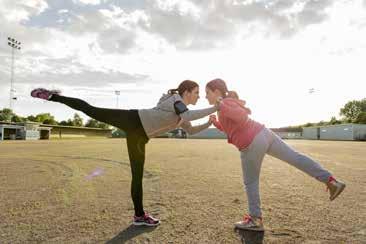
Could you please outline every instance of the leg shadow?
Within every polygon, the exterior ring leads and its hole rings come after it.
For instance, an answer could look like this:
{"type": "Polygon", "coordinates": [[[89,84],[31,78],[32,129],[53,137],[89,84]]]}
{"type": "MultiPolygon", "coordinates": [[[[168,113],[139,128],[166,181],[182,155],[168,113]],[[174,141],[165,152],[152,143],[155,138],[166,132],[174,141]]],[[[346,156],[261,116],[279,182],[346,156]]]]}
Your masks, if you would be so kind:
{"type": "Polygon", "coordinates": [[[237,229],[237,227],[234,231],[239,235],[243,244],[263,244],[264,235],[264,231],[252,231],[237,229]]]}
{"type": "Polygon", "coordinates": [[[120,233],[110,240],[105,243],[108,244],[120,244],[132,239],[139,235],[144,233],[148,233],[153,231],[157,228],[155,227],[143,226],[139,226],[131,225],[122,231],[120,233]]]}

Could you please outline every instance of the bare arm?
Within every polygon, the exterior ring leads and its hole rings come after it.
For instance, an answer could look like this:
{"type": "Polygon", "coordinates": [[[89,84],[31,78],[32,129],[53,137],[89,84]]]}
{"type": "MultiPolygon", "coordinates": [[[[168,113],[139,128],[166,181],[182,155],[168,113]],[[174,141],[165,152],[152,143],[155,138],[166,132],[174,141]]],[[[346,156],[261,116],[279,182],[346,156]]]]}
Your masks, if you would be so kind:
{"type": "Polygon", "coordinates": [[[196,126],[192,126],[192,124],[188,121],[184,121],[181,125],[181,126],[188,134],[192,135],[200,132],[208,128],[212,123],[210,122],[208,122],[204,124],[196,126]]]}

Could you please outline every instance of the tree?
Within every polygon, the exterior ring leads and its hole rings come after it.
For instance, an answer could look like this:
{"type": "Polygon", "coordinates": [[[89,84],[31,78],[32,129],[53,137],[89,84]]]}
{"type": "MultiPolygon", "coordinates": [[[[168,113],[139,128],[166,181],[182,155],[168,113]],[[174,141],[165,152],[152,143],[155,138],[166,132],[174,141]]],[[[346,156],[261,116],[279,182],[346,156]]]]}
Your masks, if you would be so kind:
{"type": "Polygon", "coordinates": [[[90,119],[86,122],[85,127],[98,128],[105,129],[109,129],[110,126],[109,125],[102,122],[100,122],[94,119],[90,119]]]}
{"type": "Polygon", "coordinates": [[[27,121],[36,122],[36,120],[35,116],[31,115],[27,117],[26,118],[27,121]]]}
{"type": "Polygon", "coordinates": [[[23,122],[25,121],[25,118],[19,116],[15,114],[14,114],[11,119],[11,122],[16,122],[14,123],[23,122]]]}
{"type": "Polygon", "coordinates": [[[355,123],[364,124],[366,124],[366,112],[361,112],[358,116],[355,121],[355,123]]]}
{"type": "Polygon", "coordinates": [[[0,121],[11,121],[11,120],[14,115],[13,111],[11,109],[5,108],[2,110],[0,110],[0,121]]]}
{"type": "Polygon", "coordinates": [[[112,137],[115,138],[124,138],[126,137],[126,133],[120,129],[119,128],[112,131],[112,137]]]}
{"type": "Polygon", "coordinates": [[[53,116],[49,113],[40,113],[42,114],[37,114],[35,117],[35,122],[37,122],[45,124],[57,124],[57,123],[54,118],[54,116],[53,116]]]}
{"type": "Polygon", "coordinates": [[[355,122],[358,117],[362,112],[366,112],[366,98],[359,101],[357,100],[350,101],[347,103],[345,105],[340,111],[340,115],[344,116],[347,121],[350,122],[355,122]]]}
{"type": "Polygon", "coordinates": [[[98,121],[94,119],[90,119],[86,122],[85,127],[97,128],[98,124],[98,121]]]}
{"type": "Polygon", "coordinates": [[[83,120],[80,116],[80,115],[76,113],[75,112],[74,117],[72,121],[74,125],[74,126],[78,126],[79,127],[83,126],[83,120]]]}
{"type": "Polygon", "coordinates": [[[64,120],[58,123],[59,125],[66,126],[74,126],[73,121],[70,119],[66,121],[64,120]]]}
{"type": "Polygon", "coordinates": [[[323,126],[327,124],[327,122],[323,121],[321,121],[315,124],[318,126],[323,126]]]}
{"type": "Polygon", "coordinates": [[[330,125],[341,124],[342,122],[343,121],[337,120],[335,116],[333,116],[329,122],[330,125]]]}

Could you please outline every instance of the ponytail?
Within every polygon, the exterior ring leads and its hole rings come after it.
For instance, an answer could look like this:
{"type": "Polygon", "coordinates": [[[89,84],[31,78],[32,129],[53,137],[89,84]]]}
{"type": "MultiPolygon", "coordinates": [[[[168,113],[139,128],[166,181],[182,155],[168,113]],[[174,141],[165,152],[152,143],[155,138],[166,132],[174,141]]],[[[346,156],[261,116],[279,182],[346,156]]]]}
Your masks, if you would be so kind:
{"type": "Polygon", "coordinates": [[[232,91],[228,91],[226,97],[237,99],[239,99],[239,97],[237,93],[238,92],[232,91]]]}
{"type": "Polygon", "coordinates": [[[178,89],[170,89],[169,91],[168,89],[168,94],[173,95],[174,94],[178,94],[178,89]]]}
{"type": "Polygon", "coordinates": [[[240,100],[237,92],[233,91],[229,91],[227,88],[227,86],[224,80],[220,79],[214,79],[207,83],[206,87],[210,89],[212,91],[219,90],[223,98],[230,98],[238,100],[238,101],[243,108],[245,109],[248,114],[251,114],[251,110],[249,108],[245,107],[245,101],[240,100]]]}
{"type": "Polygon", "coordinates": [[[191,92],[194,88],[199,86],[196,82],[189,80],[184,80],[184,81],[180,83],[180,84],[177,89],[172,89],[168,90],[168,94],[172,95],[175,94],[179,94],[181,97],[185,91],[191,92]]]}

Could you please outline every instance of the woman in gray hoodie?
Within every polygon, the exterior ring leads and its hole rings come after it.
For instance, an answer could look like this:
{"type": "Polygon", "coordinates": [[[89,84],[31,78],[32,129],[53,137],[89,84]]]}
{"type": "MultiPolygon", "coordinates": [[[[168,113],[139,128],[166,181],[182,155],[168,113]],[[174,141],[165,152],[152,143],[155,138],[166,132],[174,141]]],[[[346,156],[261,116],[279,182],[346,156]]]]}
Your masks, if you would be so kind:
{"type": "Polygon", "coordinates": [[[158,103],[155,107],[150,109],[128,110],[100,108],[92,106],[80,99],[62,96],[59,91],[40,88],[35,89],[31,92],[31,96],[37,98],[62,103],[72,108],[83,112],[92,118],[119,128],[127,133],[127,143],[132,175],[131,192],[135,213],[133,224],[138,225],[155,226],[161,222],[144,211],[143,204],[143,192],[142,185],[145,157],[145,146],[150,138],[163,134],[177,128],[181,127],[190,134],[195,134],[209,127],[212,123],[210,122],[197,126],[192,126],[190,121],[199,119],[209,115],[217,111],[216,106],[199,110],[188,110],[187,106],[191,104],[195,105],[199,97],[199,87],[197,83],[189,80],[185,80],[179,85],[177,89],[172,89],[162,96],[158,103]]]}

